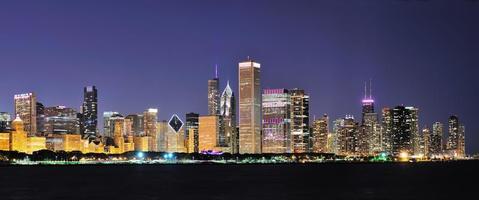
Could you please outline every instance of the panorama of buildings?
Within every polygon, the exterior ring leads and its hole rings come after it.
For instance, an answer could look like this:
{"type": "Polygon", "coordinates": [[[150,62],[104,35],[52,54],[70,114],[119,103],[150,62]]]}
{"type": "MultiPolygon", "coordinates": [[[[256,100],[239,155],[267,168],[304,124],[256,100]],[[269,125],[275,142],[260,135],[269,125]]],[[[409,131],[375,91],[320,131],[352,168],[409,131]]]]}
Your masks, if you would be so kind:
{"type": "Polygon", "coordinates": [[[364,88],[364,97],[361,102],[362,114],[360,120],[351,115],[336,119],[332,119],[326,114],[310,119],[310,100],[308,92],[300,88],[261,88],[261,64],[249,58],[238,63],[238,92],[232,91],[229,80],[223,90],[220,86],[217,65],[215,69],[215,76],[207,81],[208,112],[204,115],[198,113],[174,114],[167,120],[158,119],[159,108],[146,108],[143,112],[124,114],[114,111],[107,111],[101,114],[104,123],[101,130],[98,124],[98,89],[94,86],[86,86],[83,90],[83,102],[79,110],[59,105],[50,106],[38,101],[38,95],[33,92],[14,95],[14,113],[0,112],[0,151],[15,151],[29,154],[42,150],[90,153],[120,154],[127,152],[214,153],[249,154],[325,153],[346,156],[366,156],[389,155],[396,157],[437,158],[462,158],[466,157],[465,146],[465,127],[458,116],[453,115],[448,118],[447,124],[436,122],[430,125],[420,126],[420,109],[416,107],[400,105],[377,109],[372,93],[371,80],[364,88]]]}

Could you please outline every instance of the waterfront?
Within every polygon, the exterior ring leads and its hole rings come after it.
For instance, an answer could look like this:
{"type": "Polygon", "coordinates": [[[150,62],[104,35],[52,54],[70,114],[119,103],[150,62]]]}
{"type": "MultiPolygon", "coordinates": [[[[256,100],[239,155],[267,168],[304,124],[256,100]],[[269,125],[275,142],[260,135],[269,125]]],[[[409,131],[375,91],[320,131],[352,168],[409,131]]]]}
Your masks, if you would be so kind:
{"type": "Polygon", "coordinates": [[[465,198],[469,195],[474,194],[475,184],[462,184],[469,180],[474,180],[479,178],[477,171],[479,161],[452,161],[450,162],[397,163],[334,163],[312,164],[248,165],[217,165],[213,164],[195,165],[101,165],[17,166],[8,165],[0,167],[0,193],[3,199],[162,199],[421,199],[451,199],[465,198]]]}

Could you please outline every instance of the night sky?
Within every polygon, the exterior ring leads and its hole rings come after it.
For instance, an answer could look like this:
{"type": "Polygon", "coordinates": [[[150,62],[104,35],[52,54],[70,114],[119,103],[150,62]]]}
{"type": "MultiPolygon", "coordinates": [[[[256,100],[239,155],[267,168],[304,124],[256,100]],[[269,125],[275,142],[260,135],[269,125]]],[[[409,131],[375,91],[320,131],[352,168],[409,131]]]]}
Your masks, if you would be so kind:
{"type": "Polygon", "coordinates": [[[479,87],[476,78],[479,74],[479,1],[465,0],[436,1],[431,0],[307,1],[224,1],[88,1],[1,1],[0,10],[0,111],[13,112],[13,94],[34,91],[45,106],[64,105],[78,109],[81,105],[83,85],[96,85],[99,91],[99,118],[103,111],[118,111],[124,114],[139,113],[149,107],[159,107],[161,119],[167,119],[176,112],[184,119],[185,112],[207,113],[207,79],[214,77],[214,64],[218,65],[222,91],[228,79],[237,94],[237,66],[248,56],[262,64],[262,88],[305,88],[311,97],[311,117],[328,113],[333,120],[351,113],[359,120],[364,81],[373,80],[373,93],[379,113],[382,107],[403,104],[417,106],[420,110],[420,126],[431,126],[434,121],[444,122],[446,131],[448,116],[455,113],[466,127],[467,153],[479,152],[479,126],[478,119],[479,87]]]}

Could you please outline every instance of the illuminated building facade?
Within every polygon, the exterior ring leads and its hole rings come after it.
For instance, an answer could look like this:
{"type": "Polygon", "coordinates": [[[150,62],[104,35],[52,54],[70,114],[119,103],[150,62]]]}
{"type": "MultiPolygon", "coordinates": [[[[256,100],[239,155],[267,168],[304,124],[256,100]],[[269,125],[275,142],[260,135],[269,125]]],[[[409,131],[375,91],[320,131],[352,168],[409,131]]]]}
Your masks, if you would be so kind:
{"type": "Polygon", "coordinates": [[[262,109],[263,113],[262,120],[262,153],[292,153],[291,134],[291,121],[290,116],[291,112],[291,99],[289,94],[287,90],[283,89],[264,89],[262,96],[262,109]]]}
{"type": "Polygon", "coordinates": [[[37,130],[37,134],[40,135],[44,135],[45,133],[45,112],[45,108],[43,104],[37,101],[36,106],[36,116],[37,130]]]}
{"type": "Polygon", "coordinates": [[[185,136],[187,136],[188,144],[188,150],[186,151],[193,153],[198,153],[199,151],[199,142],[198,144],[199,138],[199,131],[198,133],[199,125],[199,114],[195,113],[187,113],[186,115],[185,132],[185,136]]]}
{"type": "Polygon", "coordinates": [[[312,135],[312,152],[315,153],[325,153],[330,152],[328,149],[328,142],[329,136],[328,138],[329,130],[329,117],[325,114],[321,118],[313,120],[312,135]]]}
{"type": "Polygon", "coordinates": [[[218,145],[217,144],[217,137],[220,131],[220,123],[219,116],[215,115],[210,115],[206,116],[200,116],[199,119],[199,141],[198,139],[199,144],[198,147],[200,152],[203,151],[213,150],[217,150],[218,145]]]}
{"type": "Polygon", "coordinates": [[[208,80],[208,115],[219,115],[220,113],[220,108],[219,81],[217,67],[216,65],[215,70],[215,78],[208,80]]]}
{"type": "Polygon", "coordinates": [[[371,82],[370,80],[369,89],[369,96],[368,93],[366,83],[364,89],[364,97],[362,101],[362,118],[359,137],[358,140],[359,149],[359,153],[363,155],[375,155],[382,151],[383,151],[382,145],[381,130],[381,126],[378,122],[378,115],[375,111],[374,100],[372,97],[372,91],[371,82]]]}
{"type": "Polygon", "coordinates": [[[11,141],[10,142],[10,150],[12,151],[16,151],[26,153],[28,149],[27,146],[27,133],[25,130],[24,124],[22,120],[20,119],[18,115],[17,115],[16,119],[12,121],[12,129],[10,137],[11,141]]]}
{"type": "Polygon", "coordinates": [[[338,155],[358,155],[358,141],[359,127],[359,123],[355,121],[353,116],[348,115],[345,118],[336,120],[335,124],[336,128],[337,140],[338,155]]]}
{"type": "Polygon", "coordinates": [[[158,150],[158,132],[157,128],[158,114],[158,109],[153,108],[149,108],[151,109],[146,110],[143,115],[144,119],[144,127],[145,135],[151,137],[151,140],[149,146],[149,150],[152,151],[157,152],[158,150]]]}
{"type": "Polygon", "coordinates": [[[219,146],[224,147],[230,147],[230,152],[235,153],[239,153],[239,147],[238,140],[239,140],[237,131],[236,130],[236,104],[235,97],[234,93],[231,88],[228,81],[226,86],[221,96],[220,103],[220,124],[221,122],[219,137],[218,135],[218,140],[219,146]]]}
{"type": "Polygon", "coordinates": [[[27,149],[26,153],[31,154],[36,151],[43,150],[47,149],[46,148],[46,138],[44,137],[34,136],[30,136],[32,137],[27,137],[27,149]]]}
{"type": "Polygon", "coordinates": [[[62,148],[62,150],[68,152],[77,151],[81,151],[82,144],[82,140],[81,135],[77,134],[63,134],[65,135],[61,135],[62,143],[63,143],[62,148]]]}
{"type": "Polygon", "coordinates": [[[168,122],[167,120],[162,120],[158,122],[157,121],[158,135],[158,148],[159,152],[167,152],[167,134],[170,132],[168,122]]]}
{"type": "Polygon", "coordinates": [[[43,131],[45,135],[52,134],[80,134],[80,123],[77,117],[77,113],[74,109],[63,106],[56,106],[54,107],[48,107],[43,110],[43,121],[44,119],[43,126],[43,131]]]}
{"type": "Polygon", "coordinates": [[[432,157],[438,157],[442,155],[443,153],[443,129],[444,125],[443,124],[439,122],[435,122],[432,127],[432,133],[430,137],[429,152],[429,156],[432,157]]]}
{"type": "Polygon", "coordinates": [[[291,98],[291,131],[293,147],[293,153],[305,153],[309,152],[310,148],[309,139],[310,141],[309,124],[309,97],[304,90],[295,88],[289,91],[291,98]]]}
{"type": "Polygon", "coordinates": [[[105,111],[107,112],[103,112],[103,124],[104,122],[103,131],[103,137],[113,137],[114,129],[114,125],[112,119],[119,118],[117,117],[122,117],[118,112],[110,111],[105,111]]]}
{"type": "Polygon", "coordinates": [[[10,133],[5,132],[1,132],[0,130],[0,151],[10,151],[10,133]]]}
{"type": "Polygon", "coordinates": [[[20,117],[20,118],[23,122],[25,130],[29,136],[34,136],[37,132],[37,125],[36,121],[37,117],[36,112],[36,105],[37,101],[36,96],[34,93],[27,93],[23,94],[20,94],[14,95],[15,113],[15,115],[20,117]]]}
{"type": "Polygon", "coordinates": [[[3,132],[8,130],[12,127],[10,127],[11,123],[11,117],[9,113],[5,112],[0,112],[0,132],[3,132]]]}
{"type": "Polygon", "coordinates": [[[95,86],[88,86],[84,88],[84,97],[82,107],[81,132],[82,138],[86,138],[91,139],[95,138],[97,133],[98,115],[98,101],[97,90],[95,86]]]}
{"type": "Polygon", "coordinates": [[[168,122],[168,129],[166,133],[166,146],[167,152],[186,152],[187,150],[187,141],[184,134],[185,134],[184,129],[184,122],[180,119],[178,115],[174,114],[170,119],[168,122]]]}
{"type": "Polygon", "coordinates": [[[430,147],[431,141],[431,130],[429,128],[425,127],[422,130],[422,142],[421,146],[423,155],[425,156],[429,156],[430,154],[429,150],[432,148],[430,147]]]}
{"type": "Polygon", "coordinates": [[[239,113],[239,153],[246,154],[261,153],[261,96],[260,73],[260,64],[249,59],[246,61],[239,63],[239,113]]]}
{"type": "Polygon", "coordinates": [[[412,136],[413,154],[415,155],[419,155],[423,154],[421,146],[422,141],[422,137],[419,127],[419,109],[415,107],[410,107],[412,106],[408,107],[405,108],[410,111],[411,115],[411,132],[412,136]]]}
{"type": "Polygon", "coordinates": [[[135,151],[148,152],[149,150],[149,146],[151,138],[152,137],[146,136],[135,136],[133,139],[134,143],[134,147],[135,151]]]}
{"type": "Polygon", "coordinates": [[[449,117],[448,122],[448,136],[447,140],[446,147],[450,156],[457,157],[461,158],[465,156],[465,130],[464,126],[459,123],[459,118],[454,115],[449,117]]]}
{"type": "Polygon", "coordinates": [[[125,117],[125,118],[130,120],[131,122],[131,129],[133,133],[134,136],[143,136],[144,134],[144,119],[142,114],[131,114],[125,117]]]}
{"type": "Polygon", "coordinates": [[[398,156],[402,153],[406,153],[409,155],[413,155],[417,150],[414,143],[419,144],[417,138],[414,137],[418,137],[418,112],[417,108],[411,107],[398,106],[391,110],[391,127],[392,125],[391,134],[391,152],[393,156],[398,156]]]}

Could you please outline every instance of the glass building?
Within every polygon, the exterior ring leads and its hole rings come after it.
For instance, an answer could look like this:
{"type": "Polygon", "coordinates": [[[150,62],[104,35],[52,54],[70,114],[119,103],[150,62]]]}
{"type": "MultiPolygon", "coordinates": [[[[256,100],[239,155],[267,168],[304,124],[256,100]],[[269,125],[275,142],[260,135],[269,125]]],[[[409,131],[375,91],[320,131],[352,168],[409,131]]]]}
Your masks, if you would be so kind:
{"type": "Polygon", "coordinates": [[[131,114],[125,117],[125,118],[130,120],[131,122],[131,129],[133,133],[134,136],[144,136],[144,118],[142,114],[131,114]]]}
{"type": "Polygon", "coordinates": [[[397,156],[402,153],[406,153],[409,155],[413,155],[417,147],[418,143],[414,143],[419,141],[414,138],[418,137],[418,109],[413,107],[398,106],[393,109],[382,114],[386,114],[389,116],[385,116],[388,121],[385,126],[391,126],[387,128],[391,128],[390,133],[391,151],[392,155],[397,156]]]}
{"type": "Polygon", "coordinates": [[[81,131],[82,137],[83,138],[95,139],[97,133],[98,115],[98,101],[97,90],[95,86],[88,86],[84,88],[84,97],[82,107],[81,131]]]}
{"type": "Polygon", "coordinates": [[[79,120],[77,117],[77,112],[72,108],[68,108],[64,106],[57,106],[53,107],[48,107],[44,109],[44,131],[45,135],[52,134],[80,134],[79,125],[79,120]]]}
{"type": "Polygon", "coordinates": [[[37,128],[37,132],[39,135],[43,135],[45,132],[45,126],[44,128],[45,122],[45,114],[44,112],[45,108],[43,104],[39,102],[37,102],[36,105],[36,118],[37,128]]]}
{"type": "Polygon", "coordinates": [[[186,138],[188,141],[188,152],[192,152],[197,153],[199,152],[198,144],[199,134],[198,136],[199,120],[199,114],[195,113],[188,113],[186,114],[185,133],[186,138]]]}
{"type": "Polygon", "coordinates": [[[291,99],[289,94],[286,89],[264,89],[262,96],[262,114],[263,112],[262,121],[262,153],[292,153],[291,134],[291,121],[290,116],[291,112],[291,99]]]}
{"type": "Polygon", "coordinates": [[[309,152],[310,148],[310,144],[309,115],[309,96],[301,89],[295,88],[289,91],[291,98],[291,129],[293,148],[293,153],[305,153],[309,152]]]}

